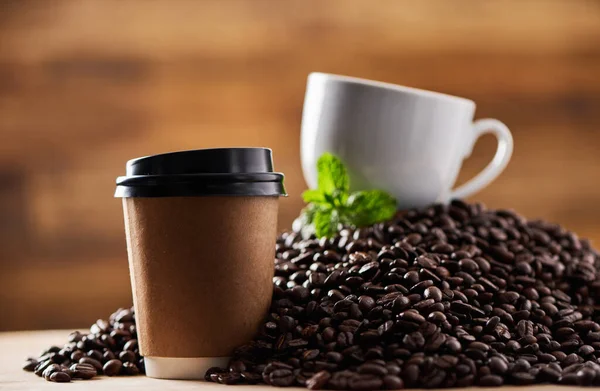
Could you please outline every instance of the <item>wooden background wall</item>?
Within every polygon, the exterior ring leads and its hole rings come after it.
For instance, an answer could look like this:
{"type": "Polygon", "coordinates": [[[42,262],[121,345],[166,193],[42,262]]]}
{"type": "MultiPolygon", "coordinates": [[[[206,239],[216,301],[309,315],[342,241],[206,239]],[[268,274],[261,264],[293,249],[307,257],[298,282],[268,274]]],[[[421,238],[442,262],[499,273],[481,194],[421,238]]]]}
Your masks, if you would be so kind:
{"type": "MultiPolygon", "coordinates": [[[[112,198],[115,177],[124,172],[124,162],[132,157],[172,150],[217,146],[269,146],[274,149],[277,169],[286,173],[290,197],[282,202],[280,228],[287,227],[302,206],[299,194],[305,186],[299,164],[299,124],[306,77],[312,70],[364,77],[465,96],[478,101],[478,117],[499,117],[513,130],[516,146],[513,160],[499,180],[473,198],[495,207],[511,207],[530,217],[544,217],[561,223],[600,243],[600,1],[376,1],[167,1],[74,0],[70,1],[13,1],[0,1],[0,330],[84,326],[131,301],[120,202],[112,198]]],[[[480,141],[460,176],[463,181],[484,166],[495,148],[494,140],[488,136],[480,141]]]]}

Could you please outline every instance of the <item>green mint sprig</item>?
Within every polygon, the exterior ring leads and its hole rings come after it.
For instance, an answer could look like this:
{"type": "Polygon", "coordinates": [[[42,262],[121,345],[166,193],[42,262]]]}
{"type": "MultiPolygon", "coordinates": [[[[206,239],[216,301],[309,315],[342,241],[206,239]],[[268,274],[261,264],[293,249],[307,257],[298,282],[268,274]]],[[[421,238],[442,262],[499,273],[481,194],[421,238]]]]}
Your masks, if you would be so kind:
{"type": "Polygon", "coordinates": [[[304,200],[308,205],[304,208],[300,218],[304,232],[314,232],[317,237],[329,237],[336,233],[341,225],[348,225],[356,227],[366,226],[391,219],[396,212],[396,199],[386,192],[381,190],[366,190],[350,192],[350,184],[346,168],[340,159],[329,153],[324,153],[317,162],[318,180],[318,188],[307,190],[302,194],[304,200]]]}

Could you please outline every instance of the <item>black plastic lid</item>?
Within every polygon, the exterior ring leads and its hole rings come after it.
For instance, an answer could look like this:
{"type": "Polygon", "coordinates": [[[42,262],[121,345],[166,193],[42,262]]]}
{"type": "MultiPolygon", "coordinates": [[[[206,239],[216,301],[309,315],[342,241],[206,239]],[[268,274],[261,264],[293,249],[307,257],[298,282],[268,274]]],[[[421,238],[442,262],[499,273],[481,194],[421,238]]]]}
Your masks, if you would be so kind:
{"type": "Polygon", "coordinates": [[[193,196],[286,196],[283,184],[284,174],[273,172],[272,151],[267,148],[219,148],[217,149],[205,149],[175,152],[143,157],[128,161],[126,165],[126,176],[118,177],[115,197],[160,197],[193,196]]]}

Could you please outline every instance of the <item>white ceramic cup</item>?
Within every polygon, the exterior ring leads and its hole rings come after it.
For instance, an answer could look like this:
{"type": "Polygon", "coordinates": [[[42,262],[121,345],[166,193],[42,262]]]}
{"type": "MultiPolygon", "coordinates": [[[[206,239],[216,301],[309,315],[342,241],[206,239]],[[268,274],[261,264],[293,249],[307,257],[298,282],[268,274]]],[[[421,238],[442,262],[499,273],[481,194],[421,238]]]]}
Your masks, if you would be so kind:
{"type": "Polygon", "coordinates": [[[323,73],[311,73],[308,78],[302,121],[301,144],[301,157],[304,176],[310,188],[317,187],[316,163],[321,154],[329,152],[341,158],[348,168],[352,190],[365,189],[383,189],[396,197],[399,209],[420,207],[436,202],[446,202],[456,198],[465,198],[480,190],[496,178],[508,164],[513,150],[513,141],[509,129],[500,121],[493,119],[481,119],[474,121],[475,102],[464,98],[386,83],[323,73]],[[463,161],[470,155],[476,140],[485,133],[494,134],[499,142],[494,158],[479,174],[458,188],[452,189],[463,161]]]}

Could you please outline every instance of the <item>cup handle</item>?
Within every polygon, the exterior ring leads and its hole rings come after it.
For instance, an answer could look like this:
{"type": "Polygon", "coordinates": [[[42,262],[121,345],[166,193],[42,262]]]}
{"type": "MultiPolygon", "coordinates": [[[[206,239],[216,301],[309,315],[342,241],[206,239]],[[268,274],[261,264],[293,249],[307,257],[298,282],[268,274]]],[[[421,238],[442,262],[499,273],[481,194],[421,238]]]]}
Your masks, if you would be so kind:
{"type": "MultiPolygon", "coordinates": [[[[473,140],[471,149],[477,139],[484,134],[489,133],[494,134],[498,141],[497,149],[494,157],[490,163],[478,174],[466,183],[451,192],[450,199],[454,199],[465,198],[482,189],[495,179],[506,167],[511,157],[513,149],[513,139],[508,127],[501,122],[495,119],[481,119],[473,122],[473,140]]],[[[470,155],[470,150],[467,155],[470,155]]]]}

